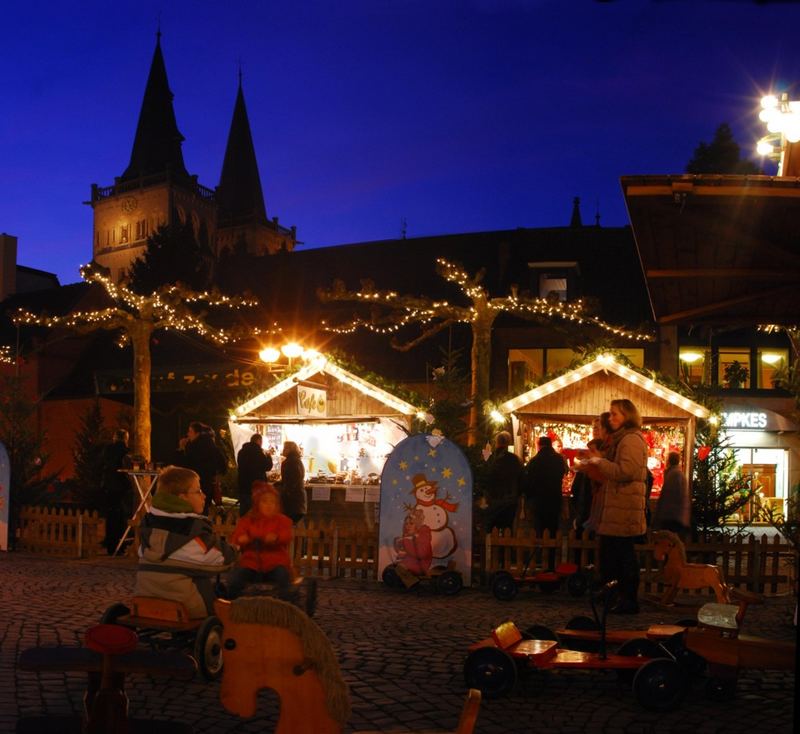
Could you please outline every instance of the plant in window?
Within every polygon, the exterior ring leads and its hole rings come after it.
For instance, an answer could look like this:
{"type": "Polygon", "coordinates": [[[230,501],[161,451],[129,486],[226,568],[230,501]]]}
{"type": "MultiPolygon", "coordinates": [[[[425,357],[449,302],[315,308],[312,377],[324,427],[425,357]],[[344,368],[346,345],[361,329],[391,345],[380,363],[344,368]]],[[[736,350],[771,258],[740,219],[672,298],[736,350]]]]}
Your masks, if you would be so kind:
{"type": "Polygon", "coordinates": [[[734,389],[743,387],[747,382],[749,374],[748,368],[741,364],[738,360],[734,361],[726,365],[724,369],[724,378],[726,386],[734,389]]]}

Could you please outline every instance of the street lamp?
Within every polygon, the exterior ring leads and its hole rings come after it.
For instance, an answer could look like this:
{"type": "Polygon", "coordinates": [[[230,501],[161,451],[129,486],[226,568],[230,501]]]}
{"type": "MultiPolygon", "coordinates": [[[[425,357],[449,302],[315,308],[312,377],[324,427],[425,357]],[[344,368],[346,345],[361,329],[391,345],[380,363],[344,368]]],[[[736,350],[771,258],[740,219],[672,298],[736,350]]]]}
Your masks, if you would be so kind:
{"type": "Polygon", "coordinates": [[[283,372],[286,368],[276,364],[282,355],[287,358],[288,362],[288,369],[292,367],[294,359],[301,358],[305,361],[310,361],[319,354],[316,350],[310,349],[306,349],[296,342],[288,342],[279,347],[275,346],[266,346],[258,352],[260,360],[270,365],[270,372],[283,372]]]}
{"type": "Polygon", "coordinates": [[[778,163],[778,176],[784,175],[784,166],[787,143],[800,143],[800,101],[790,101],[787,93],[783,93],[778,97],[772,93],[762,97],[759,118],[766,125],[768,133],[758,141],[756,149],[759,156],[766,157],[778,163]]]}

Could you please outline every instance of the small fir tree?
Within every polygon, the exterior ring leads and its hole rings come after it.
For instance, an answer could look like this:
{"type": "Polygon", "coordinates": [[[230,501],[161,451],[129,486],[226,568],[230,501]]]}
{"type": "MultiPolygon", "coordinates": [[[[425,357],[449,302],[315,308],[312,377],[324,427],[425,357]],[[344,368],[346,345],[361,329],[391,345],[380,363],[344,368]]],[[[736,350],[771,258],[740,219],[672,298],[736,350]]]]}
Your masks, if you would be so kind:
{"type": "Polygon", "coordinates": [[[761,172],[757,165],[751,161],[741,156],[741,148],[734,138],[730,126],[726,123],[722,123],[717,129],[711,143],[701,142],[695,150],[692,158],[686,166],[687,173],[694,174],[757,174],[761,172]]]}
{"type": "Polygon", "coordinates": [[[753,477],[741,473],[733,450],[727,441],[707,423],[698,423],[692,481],[692,510],[694,527],[699,540],[708,541],[719,535],[738,536],[745,530],[742,522],[730,523],[734,516],[741,517],[740,512],[754,497],[753,477]]]}
{"type": "Polygon", "coordinates": [[[99,400],[95,399],[82,418],[80,429],[76,436],[73,451],[73,457],[75,469],[74,486],[74,496],[79,505],[92,509],[101,509],[103,504],[104,453],[109,437],[104,427],[99,400]]]}

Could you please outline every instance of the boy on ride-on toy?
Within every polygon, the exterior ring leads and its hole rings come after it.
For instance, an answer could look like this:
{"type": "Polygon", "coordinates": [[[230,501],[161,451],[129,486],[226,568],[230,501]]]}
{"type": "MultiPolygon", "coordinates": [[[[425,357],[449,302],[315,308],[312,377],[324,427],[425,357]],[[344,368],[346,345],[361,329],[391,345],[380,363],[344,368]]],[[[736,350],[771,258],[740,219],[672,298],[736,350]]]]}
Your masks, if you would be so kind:
{"type": "Polygon", "coordinates": [[[201,489],[199,476],[193,471],[184,467],[168,466],[160,473],[150,509],[143,518],[140,528],[139,564],[136,577],[135,595],[154,597],[183,602],[191,618],[202,618],[213,614],[214,588],[217,574],[228,569],[235,559],[236,551],[222,538],[214,534],[210,521],[202,512],[205,497],[201,489]]]}
{"type": "Polygon", "coordinates": [[[252,485],[252,508],[238,522],[230,538],[232,545],[240,547],[242,553],[237,565],[230,573],[227,580],[227,597],[232,600],[238,597],[248,583],[269,582],[276,584],[279,598],[287,598],[292,575],[290,558],[288,550],[293,534],[291,519],[281,512],[279,491],[267,481],[255,480],[252,485]]]}

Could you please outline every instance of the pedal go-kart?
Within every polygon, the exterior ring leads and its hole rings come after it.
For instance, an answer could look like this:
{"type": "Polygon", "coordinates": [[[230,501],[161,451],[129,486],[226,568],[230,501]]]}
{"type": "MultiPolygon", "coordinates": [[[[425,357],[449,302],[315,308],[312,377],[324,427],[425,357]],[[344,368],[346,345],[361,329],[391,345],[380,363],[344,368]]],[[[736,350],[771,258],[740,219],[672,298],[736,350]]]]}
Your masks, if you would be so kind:
{"type": "Polygon", "coordinates": [[[614,581],[602,588],[598,595],[602,607],[598,612],[595,596],[590,596],[593,613],[600,629],[600,650],[596,652],[583,652],[560,647],[555,633],[543,627],[529,628],[524,635],[511,620],[502,624],[493,630],[491,636],[472,645],[464,664],[464,675],[467,686],[479,689],[487,699],[507,695],[514,687],[521,672],[536,670],[616,670],[622,680],[632,680],[633,691],[640,705],[653,710],[669,710],[679,703],[686,692],[685,675],[679,664],[666,648],[650,641],[630,640],[614,654],[607,654],[605,642],[605,622],[614,581]]]}
{"type": "Polygon", "coordinates": [[[384,584],[389,588],[407,590],[421,583],[430,583],[436,592],[445,595],[455,595],[463,588],[463,581],[462,574],[455,568],[455,564],[451,561],[445,566],[438,565],[430,568],[426,575],[418,575],[413,573],[401,563],[393,563],[386,566],[383,571],[381,577],[384,584]]]}
{"type": "Polygon", "coordinates": [[[560,563],[553,571],[535,570],[529,570],[531,559],[530,555],[526,561],[521,573],[516,575],[504,570],[495,572],[490,578],[490,589],[497,600],[506,601],[514,600],[521,588],[537,588],[544,593],[552,593],[565,585],[570,595],[576,597],[583,596],[589,587],[591,575],[589,569],[582,570],[574,563],[560,563]]]}

